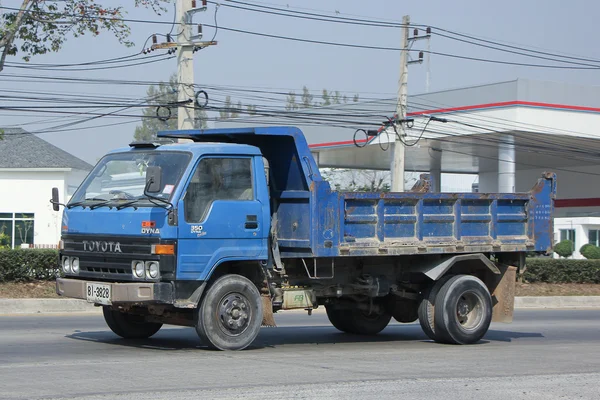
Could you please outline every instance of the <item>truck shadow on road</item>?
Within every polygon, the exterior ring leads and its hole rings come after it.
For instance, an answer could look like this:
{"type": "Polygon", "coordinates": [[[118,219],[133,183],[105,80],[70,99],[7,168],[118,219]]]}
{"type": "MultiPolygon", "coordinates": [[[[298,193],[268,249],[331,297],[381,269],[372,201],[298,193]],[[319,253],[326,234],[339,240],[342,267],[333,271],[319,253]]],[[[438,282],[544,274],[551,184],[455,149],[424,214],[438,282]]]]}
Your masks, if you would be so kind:
{"type": "MultiPolygon", "coordinates": [[[[379,334],[374,336],[365,336],[342,333],[332,327],[324,326],[292,326],[273,328],[263,328],[254,343],[246,350],[257,350],[265,348],[275,348],[293,345],[324,345],[397,342],[401,345],[413,346],[420,345],[444,346],[431,341],[423,332],[418,324],[408,324],[404,325],[391,325],[379,334]]],[[[184,350],[205,349],[193,328],[179,328],[175,329],[164,329],[150,339],[121,339],[109,331],[78,332],[65,336],[70,339],[150,350],[177,351],[184,350]]],[[[533,338],[544,338],[543,334],[532,332],[520,332],[501,330],[489,330],[485,337],[476,345],[482,345],[495,342],[511,342],[516,339],[533,338]]]]}

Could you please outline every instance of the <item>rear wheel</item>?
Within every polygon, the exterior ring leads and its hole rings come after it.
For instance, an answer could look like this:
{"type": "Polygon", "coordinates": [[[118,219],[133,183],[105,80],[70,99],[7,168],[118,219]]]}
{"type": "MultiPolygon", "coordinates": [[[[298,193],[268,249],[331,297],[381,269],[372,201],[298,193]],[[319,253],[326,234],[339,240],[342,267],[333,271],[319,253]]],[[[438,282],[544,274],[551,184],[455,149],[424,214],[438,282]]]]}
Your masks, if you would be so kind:
{"type": "Polygon", "coordinates": [[[425,334],[431,339],[435,341],[439,341],[439,337],[435,332],[435,326],[434,321],[436,297],[442,286],[453,276],[445,276],[440,279],[424,290],[421,300],[418,307],[418,316],[419,322],[425,334]]]}
{"type": "Polygon", "coordinates": [[[260,293],[256,286],[248,279],[240,275],[230,274],[217,279],[210,287],[202,300],[198,310],[198,316],[196,326],[196,330],[202,341],[211,348],[222,350],[241,350],[250,345],[258,335],[261,326],[263,310],[260,293]]]}
{"type": "Polygon", "coordinates": [[[124,313],[114,309],[109,306],[103,306],[103,314],[106,322],[110,329],[116,334],[124,338],[131,339],[137,339],[150,337],[159,331],[162,326],[162,323],[149,322],[145,321],[143,316],[139,315],[124,313]]]}
{"type": "Polygon", "coordinates": [[[357,308],[337,308],[326,305],[327,314],[330,321],[334,327],[344,332],[363,335],[374,335],[382,331],[389,323],[391,316],[383,307],[379,307],[378,311],[374,311],[370,313],[361,310],[357,308]]]}
{"type": "Polygon", "coordinates": [[[478,342],[485,334],[489,328],[492,317],[492,302],[490,293],[484,283],[476,277],[468,275],[457,275],[446,282],[442,287],[437,295],[435,307],[435,331],[442,342],[454,344],[470,344],[478,342]]]}

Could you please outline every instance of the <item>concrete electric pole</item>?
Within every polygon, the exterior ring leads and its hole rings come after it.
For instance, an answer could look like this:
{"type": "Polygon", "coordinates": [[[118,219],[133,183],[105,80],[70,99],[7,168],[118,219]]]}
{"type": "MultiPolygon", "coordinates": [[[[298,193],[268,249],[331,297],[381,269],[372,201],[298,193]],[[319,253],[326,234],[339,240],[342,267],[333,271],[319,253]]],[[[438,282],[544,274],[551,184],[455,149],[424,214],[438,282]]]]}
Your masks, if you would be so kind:
{"type": "Polygon", "coordinates": [[[407,98],[408,59],[408,48],[409,40],[408,41],[410,18],[407,14],[403,19],[400,65],[400,72],[398,92],[397,107],[396,111],[397,117],[395,122],[397,131],[401,138],[394,134],[393,156],[391,167],[391,173],[392,185],[391,190],[394,192],[404,192],[404,186],[405,147],[402,141],[405,137],[405,123],[403,122],[406,118],[407,98]]]}
{"type": "Polygon", "coordinates": [[[196,7],[197,0],[176,0],[176,14],[175,18],[177,25],[177,42],[171,42],[169,34],[166,43],[157,43],[156,35],[154,35],[153,40],[152,50],[163,49],[168,49],[173,52],[176,47],[177,57],[177,80],[178,100],[176,104],[178,109],[177,116],[178,120],[177,129],[193,129],[195,124],[195,98],[193,54],[198,49],[217,44],[216,40],[205,42],[199,41],[202,36],[202,24],[197,25],[198,33],[194,35],[192,32],[192,23],[193,15],[198,12],[207,10],[207,0],[201,0],[201,7],[196,7]]]}
{"type": "Polygon", "coordinates": [[[419,58],[416,60],[409,60],[409,43],[423,39],[430,39],[431,33],[431,28],[427,28],[425,36],[419,36],[419,30],[415,29],[414,36],[409,39],[409,32],[410,18],[408,15],[403,17],[402,26],[402,39],[400,65],[400,74],[398,88],[398,96],[396,112],[397,116],[394,122],[398,135],[394,135],[393,156],[391,164],[392,192],[404,192],[404,186],[405,152],[405,146],[403,142],[407,136],[406,133],[407,97],[408,69],[409,64],[423,63],[423,51],[419,52],[419,58]]]}
{"type": "Polygon", "coordinates": [[[194,99],[194,85],[193,54],[194,47],[191,36],[192,29],[190,24],[191,20],[189,13],[192,8],[192,0],[177,0],[176,9],[176,21],[179,23],[177,33],[177,63],[178,67],[177,71],[178,91],[178,121],[177,126],[179,130],[186,129],[193,129],[195,116],[194,107],[193,103],[185,103],[194,99]]]}

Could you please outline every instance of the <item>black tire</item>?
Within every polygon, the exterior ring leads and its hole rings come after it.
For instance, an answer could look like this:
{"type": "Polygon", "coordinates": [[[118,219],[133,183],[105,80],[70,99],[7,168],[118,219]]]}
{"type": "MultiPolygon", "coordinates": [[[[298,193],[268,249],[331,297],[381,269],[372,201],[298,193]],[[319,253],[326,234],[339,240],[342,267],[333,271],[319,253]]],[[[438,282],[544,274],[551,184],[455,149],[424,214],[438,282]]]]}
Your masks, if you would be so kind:
{"type": "Polygon", "coordinates": [[[492,302],[490,293],[484,283],[476,277],[468,275],[457,275],[448,280],[442,287],[436,297],[435,310],[435,331],[441,342],[453,344],[470,344],[478,342],[486,333],[489,328],[492,317],[492,302]]]}
{"type": "Polygon", "coordinates": [[[103,306],[103,313],[105,321],[111,330],[117,335],[127,339],[141,339],[151,337],[159,331],[163,324],[159,323],[145,321],[143,316],[139,315],[124,313],[114,309],[109,306],[103,306]]]}
{"type": "Polygon", "coordinates": [[[418,318],[418,311],[419,303],[414,300],[403,298],[399,298],[395,296],[391,296],[387,303],[388,311],[397,322],[402,323],[410,323],[415,322],[418,318]]]}
{"type": "Polygon", "coordinates": [[[424,332],[431,340],[438,341],[438,337],[435,332],[435,326],[434,321],[436,297],[442,286],[453,276],[449,275],[441,278],[426,289],[424,291],[417,310],[419,322],[424,332]]]}
{"type": "Polygon", "coordinates": [[[259,333],[263,316],[262,303],[259,290],[250,280],[240,275],[231,274],[220,277],[209,288],[202,300],[198,310],[196,326],[196,330],[203,343],[214,349],[225,350],[242,350],[251,344],[259,333]]]}
{"type": "Polygon", "coordinates": [[[326,307],[328,317],[333,326],[341,331],[354,334],[365,335],[375,335],[382,331],[389,323],[391,319],[391,315],[381,307],[379,312],[367,313],[355,308],[347,309],[342,309],[330,307],[326,307]]]}
{"type": "Polygon", "coordinates": [[[348,309],[341,309],[330,305],[326,305],[325,307],[328,319],[335,328],[343,332],[350,332],[351,328],[349,328],[350,314],[348,309]]]}

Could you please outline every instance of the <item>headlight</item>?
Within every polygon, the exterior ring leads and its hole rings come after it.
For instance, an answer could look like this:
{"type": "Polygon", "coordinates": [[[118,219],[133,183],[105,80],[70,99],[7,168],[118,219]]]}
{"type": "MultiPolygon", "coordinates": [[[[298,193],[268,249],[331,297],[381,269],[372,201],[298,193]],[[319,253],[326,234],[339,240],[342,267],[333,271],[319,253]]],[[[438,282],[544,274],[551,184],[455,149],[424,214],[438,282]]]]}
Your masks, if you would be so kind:
{"type": "Polygon", "coordinates": [[[156,279],[159,275],[159,263],[157,262],[149,262],[147,265],[147,271],[148,277],[152,279],[156,279]]]}
{"type": "Polygon", "coordinates": [[[71,259],[71,267],[72,271],[74,274],[78,274],[80,270],[79,261],[78,257],[75,257],[71,259]]]}
{"type": "Polygon", "coordinates": [[[140,261],[134,261],[132,264],[133,273],[135,277],[140,278],[144,278],[145,268],[144,262],[140,261]]]}
{"type": "Polygon", "coordinates": [[[72,272],[71,267],[70,258],[68,257],[63,257],[62,260],[62,267],[64,272],[66,273],[70,273],[72,272]]]}

